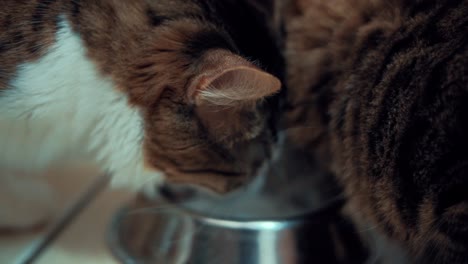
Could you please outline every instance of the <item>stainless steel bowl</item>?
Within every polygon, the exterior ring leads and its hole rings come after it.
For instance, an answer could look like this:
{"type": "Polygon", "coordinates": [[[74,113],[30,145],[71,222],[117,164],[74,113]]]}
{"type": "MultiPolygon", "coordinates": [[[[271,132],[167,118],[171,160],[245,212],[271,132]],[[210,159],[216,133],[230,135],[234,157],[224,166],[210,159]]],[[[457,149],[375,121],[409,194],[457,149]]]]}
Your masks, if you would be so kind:
{"type": "MultiPolygon", "coordinates": [[[[108,239],[111,248],[116,257],[123,263],[153,263],[170,264],[175,263],[212,264],[288,264],[311,263],[340,263],[335,241],[338,237],[332,237],[330,232],[333,225],[339,218],[336,210],[341,204],[340,199],[332,202],[324,209],[285,218],[269,219],[228,219],[203,215],[184,208],[178,207],[164,210],[164,212],[139,214],[138,209],[123,208],[119,211],[111,226],[108,239]],[[150,218],[150,224],[142,225],[135,221],[131,221],[132,217],[143,217],[150,218]],[[135,236],[140,236],[140,241],[136,242],[140,247],[130,244],[135,242],[135,236]],[[144,238],[137,234],[140,227],[144,238]]],[[[156,208],[168,208],[163,203],[156,208]]]]}
{"type": "MultiPolygon", "coordinates": [[[[197,264],[301,264],[324,263],[364,263],[367,252],[361,245],[357,232],[353,228],[340,214],[344,200],[337,197],[336,192],[328,192],[331,188],[326,182],[330,177],[317,173],[317,169],[310,162],[291,163],[291,159],[285,160],[280,156],[246,189],[234,195],[221,198],[201,195],[180,202],[163,192],[163,197],[153,201],[141,197],[135,204],[121,209],[116,215],[109,231],[108,242],[113,253],[122,263],[197,264]],[[280,177],[286,173],[293,173],[294,177],[280,177]],[[313,166],[306,169],[306,165],[313,166]]],[[[299,162],[303,155],[299,155],[292,160],[299,162]]]]}

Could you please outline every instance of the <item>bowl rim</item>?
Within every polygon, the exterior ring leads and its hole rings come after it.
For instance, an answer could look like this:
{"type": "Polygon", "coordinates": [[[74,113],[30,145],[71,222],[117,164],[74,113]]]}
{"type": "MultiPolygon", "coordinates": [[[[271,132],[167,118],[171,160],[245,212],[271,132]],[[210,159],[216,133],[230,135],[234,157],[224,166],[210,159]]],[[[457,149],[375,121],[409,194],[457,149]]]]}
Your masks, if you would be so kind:
{"type": "MultiPolygon", "coordinates": [[[[288,228],[293,228],[297,226],[316,221],[320,223],[321,221],[330,219],[337,216],[346,202],[344,196],[340,196],[330,200],[322,206],[316,209],[300,214],[284,217],[260,218],[255,219],[236,218],[232,218],[209,216],[199,213],[194,210],[187,208],[174,205],[174,209],[170,210],[172,212],[176,211],[188,218],[215,227],[220,227],[232,230],[240,229],[245,230],[258,230],[273,231],[288,228]]],[[[125,250],[125,246],[121,242],[121,225],[126,214],[130,210],[130,206],[126,205],[118,209],[112,217],[107,229],[106,236],[107,245],[112,255],[120,262],[128,264],[141,263],[142,259],[133,255],[125,250]]],[[[170,203],[166,198],[162,200],[170,203]]]]}
{"type": "MultiPolygon", "coordinates": [[[[296,214],[290,214],[285,216],[269,217],[254,217],[250,218],[240,217],[229,217],[212,214],[208,214],[186,207],[174,205],[175,209],[190,218],[199,221],[213,223],[211,224],[219,223],[230,224],[228,223],[259,224],[263,223],[268,224],[274,222],[287,222],[289,223],[302,222],[306,219],[311,220],[327,219],[337,214],[345,204],[345,198],[341,195],[327,201],[321,206],[317,208],[303,211],[296,214]]],[[[169,199],[164,199],[167,203],[172,204],[169,199]]]]}

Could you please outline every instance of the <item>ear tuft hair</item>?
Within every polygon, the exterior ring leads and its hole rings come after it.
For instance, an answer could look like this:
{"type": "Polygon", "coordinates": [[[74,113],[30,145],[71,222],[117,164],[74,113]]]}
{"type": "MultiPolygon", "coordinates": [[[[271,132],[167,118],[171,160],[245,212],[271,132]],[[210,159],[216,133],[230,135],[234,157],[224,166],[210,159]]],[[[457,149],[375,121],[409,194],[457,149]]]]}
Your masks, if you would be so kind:
{"type": "Polygon", "coordinates": [[[274,94],[280,90],[281,86],[279,79],[268,73],[260,69],[246,60],[230,52],[216,50],[218,51],[211,51],[204,59],[200,68],[201,73],[194,78],[189,89],[189,95],[193,101],[197,104],[209,103],[214,105],[227,106],[234,105],[239,103],[257,101],[266,97],[274,94]]]}

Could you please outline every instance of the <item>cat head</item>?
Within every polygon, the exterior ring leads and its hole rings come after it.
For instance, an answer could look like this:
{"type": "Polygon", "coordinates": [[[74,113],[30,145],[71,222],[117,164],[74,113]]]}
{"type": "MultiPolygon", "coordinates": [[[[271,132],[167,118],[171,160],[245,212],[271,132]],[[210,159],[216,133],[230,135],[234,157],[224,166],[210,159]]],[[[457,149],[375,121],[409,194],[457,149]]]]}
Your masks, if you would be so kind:
{"type": "Polygon", "coordinates": [[[196,20],[186,20],[182,19],[159,26],[141,58],[136,59],[126,77],[129,86],[130,102],[140,108],[144,117],[144,154],[147,170],[163,171],[168,182],[196,184],[220,192],[226,192],[244,183],[247,179],[251,159],[249,155],[263,148],[262,142],[267,134],[265,131],[266,119],[263,103],[264,99],[277,93],[281,86],[280,80],[241,56],[226,32],[196,20]]]}

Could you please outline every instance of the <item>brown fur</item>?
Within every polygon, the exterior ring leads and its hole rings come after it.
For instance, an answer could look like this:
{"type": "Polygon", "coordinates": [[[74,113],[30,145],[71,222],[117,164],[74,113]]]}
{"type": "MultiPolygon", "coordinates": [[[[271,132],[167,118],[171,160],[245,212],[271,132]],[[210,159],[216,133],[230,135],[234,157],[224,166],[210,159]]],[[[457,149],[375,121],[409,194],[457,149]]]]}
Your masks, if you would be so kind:
{"type": "Polygon", "coordinates": [[[216,3],[180,0],[174,1],[66,0],[8,1],[1,2],[3,7],[0,13],[0,89],[5,89],[8,83],[14,76],[18,65],[41,57],[53,43],[59,20],[65,18],[83,41],[89,57],[105,77],[110,77],[116,84],[116,88],[128,95],[130,105],[141,110],[144,117],[145,134],[144,145],[145,160],[147,168],[164,171],[171,181],[197,183],[221,192],[227,191],[245,181],[247,172],[250,168],[244,154],[239,154],[237,150],[249,148],[251,140],[265,136],[269,133],[263,133],[266,123],[265,113],[261,111],[262,100],[278,91],[281,83],[270,74],[265,72],[242,56],[246,52],[255,59],[254,53],[240,49],[229,30],[236,32],[234,25],[225,24],[218,13],[222,7],[216,3]],[[236,87],[237,100],[227,106],[222,103],[203,100],[203,93],[191,93],[190,89],[198,86],[199,76],[208,76],[207,86],[221,89],[236,87]],[[215,76],[209,72],[214,67],[222,73],[215,76]],[[224,85],[213,85],[222,79],[224,85]],[[226,60],[235,62],[226,65],[226,60]],[[223,56],[215,56],[219,51],[223,56]],[[223,116],[223,122],[217,122],[223,116]],[[247,76],[257,78],[241,78],[247,76]]]}
{"type": "Polygon", "coordinates": [[[14,74],[18,63],[22,63],[38,59],[55,40],[56,24],[56,18],[61,6],[53,1],[33,2],[35,1],[0,1],[2,8],[0,11],[0,53],[1,57],[0,76],[0,90],[6,88],[8,82],[14,74]],[[38,20],[42,22],[39,24],[34,22],[38,20]]]}
{"type": "Polygon", "coordinates": [[[468,197],[467,164],[468,104],[468,1],[385,1],[375,0],[331,1],[292,1],[286,10],[286,51],[290,107],[289,120],[304,128],[295,130],[293,137],[321,158],[342,182],[350,199],[353,214],[363,221],[370,223],[390,237],[399,240],[409,251],[416,263],[468,263],[467,210],[468,197]]]}

